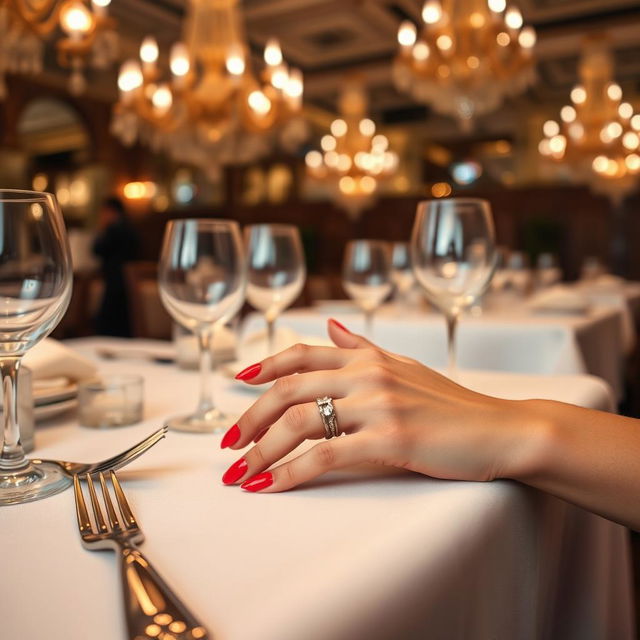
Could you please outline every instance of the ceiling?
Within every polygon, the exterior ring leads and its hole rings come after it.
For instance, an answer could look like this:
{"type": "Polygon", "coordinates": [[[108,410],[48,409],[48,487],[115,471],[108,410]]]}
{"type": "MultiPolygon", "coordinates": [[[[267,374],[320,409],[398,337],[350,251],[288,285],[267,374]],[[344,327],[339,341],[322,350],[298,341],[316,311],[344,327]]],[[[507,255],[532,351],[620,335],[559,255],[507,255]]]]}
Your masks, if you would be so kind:
{"type": "MultiPolygon", "coordinates": [[[[396,91],[391,78],[391,62],[397,50],[396,35],[399,23],[408,17],[418,23],[422,3],[418,0],[243,0],[242,5],[249,40],[259,66],[262,48],[269,37],[274,36],[280,40],[286,61],[303,69],[305,76],[305,98],[307,103],[328,111],[335,111],[337,93],[350,72],[357,71],[365,78],[371,95],[371,111],[375,118],[388,124],[402,122],[426,123],[443,135],[460,135],[454,123],[428,113],[427,109],[396,91]]],[[[493,130],[507,127],[522,104],[556,107],[567,99],[568,90],[577,80],[576,69],[581,40],[586,33],[604,30],[610,33],[616,56],[617,81],[622,85],[626,99],[637,103],[640,96],[640,3],[636,0],[518,0],[526,22],[537,29],[538,82],[525,96],[505,105],[499,112],[480,120],[479,127],[489,135],[493,130]]],[[[118,20],[123,57],[134,56],[144,35],[153,33],[166,51],[171,43],[180,38],[181,23],[184,16],[185,0],[113,0],[109,11],[118,20]]],[[[115,73],[93,87],[104,92],[115,91],[115,73]]]]}

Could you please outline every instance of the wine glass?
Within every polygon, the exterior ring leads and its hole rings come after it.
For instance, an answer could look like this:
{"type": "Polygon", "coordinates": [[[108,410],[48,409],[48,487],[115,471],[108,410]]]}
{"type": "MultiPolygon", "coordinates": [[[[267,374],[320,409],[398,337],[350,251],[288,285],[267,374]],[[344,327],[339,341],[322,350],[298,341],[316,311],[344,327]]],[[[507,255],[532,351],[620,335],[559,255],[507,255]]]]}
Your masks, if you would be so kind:
{"type": "Polygon", "coordinates": [[[27,459],[21,446],[18,407],[18,375],[23,354],[53,330],[67,309],[72,291],[72,271],[70,253],[62,216],[54,196],[50,194],[30,191],[0,190],[0,370],[3,388],[3,443],[0,458],[0,505],[16,504],[36,500],[60,492],[72,483],[57,464],[27,459]]]}
{"type": "Polygon", "coordinates": [[[489,203],[483,200],[468,198],[453,198],[419,202],[412,235],[411,248],[415,275],[431,302],[445,314],[447,323],[449,366],[450,375],[455,375],[455,334],[460,313],[482,295],[491,281],[497,258],[493,220],[489,203]]]}
{"type": "Polygon", "coordinates": [[[245,231],[245,240],[248,257],[247,292],[247,299],[252,306],[263,312],[267,325],[269,355],[275,350],[275,321],[282,311],[292,304],[301,292],[304,284],[306,273],[303,249],[298,228],[292,225],[278,224],[261,224],[247,227],[245,231]]]}
{"type": "Polygon", "coordinates": [[[373,317],[375,312],[389,294],[392,288],[390,250],[389,246],[385,241],[369,240],[355,240],[348,243],[345,250],[343,266],[343,285],[346,292],[362,310],[365,315],[365,329],[367,336],[371,338],[373,317]]]}
{"type": "Polygon", "coordinates": [[[180,324],[197,335],[200,355],[201,386],[199,403],[194,414],[171,418],[166,424],[173,430],[207,433],[221,431],[229,428],[229,417],[216,408],[213,401],[211,385],[212,353],[211,348],[214,331],[230,320],[240,308],[244,300],[246,281],[246,268],[240,228],[236,222],[227,220],[205,219],[186,219],[169,221],[165,233],[159,268],[159,288],[162,301],[171,316],[180,324]]]}
{"type": "Polygon", "coordinates": [[[405,242],[394,242],[391,247],[391,277],[397,293],[400,300],[407,304],[410,292],[413,287],[415,282],[415,278],[412,267],[409,243],[405,242]]]}

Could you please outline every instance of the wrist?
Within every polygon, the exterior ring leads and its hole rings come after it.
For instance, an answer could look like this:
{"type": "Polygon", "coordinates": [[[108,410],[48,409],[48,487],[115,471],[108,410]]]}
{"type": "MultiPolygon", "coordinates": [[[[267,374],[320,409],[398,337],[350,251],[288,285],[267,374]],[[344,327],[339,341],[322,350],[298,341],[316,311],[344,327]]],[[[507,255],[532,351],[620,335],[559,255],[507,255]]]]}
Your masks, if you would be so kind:
{"type": "Polygon", "coordinates": [[[559,438],[558,428],[552,417],[553,411],[547,406],[551,402],[542,400],[521,400],[519,401],[507,401],[506,413],[507,427],[509,434],[508,441],[501,467],[500,477],[519,481],[529,484],[542,475],[557,451],[559,438]]]}

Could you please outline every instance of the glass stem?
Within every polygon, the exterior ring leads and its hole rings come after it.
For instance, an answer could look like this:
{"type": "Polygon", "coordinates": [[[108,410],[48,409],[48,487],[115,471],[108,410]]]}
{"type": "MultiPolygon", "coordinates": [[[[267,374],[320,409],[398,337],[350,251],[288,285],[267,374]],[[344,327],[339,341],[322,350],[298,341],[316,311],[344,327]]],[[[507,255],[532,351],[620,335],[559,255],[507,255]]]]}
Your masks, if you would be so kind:
{"type": "Polygon", "coordinates": [[[372,333],[373,325],[373,320],[374,310],[365,310],[364,315],[365,313],[365,337],[371,341],[373,337],[372,333]]]}
{"type": "Polygon", "coordinates": [[[274,355],[275,350],[275,317],[266,316],[267,332],[268,356],[274,355]]]}
{"type": "Polygon", "coordinates": [[[211,378],[212,370],[212,353],[211,349],[213,329],[205,329],[199,331],[197,336],[198,340],[200,355],[200,376],[201,380],[200,397],[197,413],[202,415],[214,408],[213,399],[211,378]]]}
{"type": "Polygon", "coordinates": [[[446,314],[447,330],[448,356],[448,366],[447,371],[450,378],[455,378],[457,374],[456,349],[456,331],[458,322],[459,312],[456,310],[446,314]]]}
{"type": "Polygon", "coordinates": [[[20,432],[17,418],[18,402],[18,394],[17,383],[20,364],[20,358],[2,358],[0,362],[0,372],[3,389],[3,444],[0,459],[0,469],[5,471],[19,469],[28,465],[20,440],[20,432]]]}

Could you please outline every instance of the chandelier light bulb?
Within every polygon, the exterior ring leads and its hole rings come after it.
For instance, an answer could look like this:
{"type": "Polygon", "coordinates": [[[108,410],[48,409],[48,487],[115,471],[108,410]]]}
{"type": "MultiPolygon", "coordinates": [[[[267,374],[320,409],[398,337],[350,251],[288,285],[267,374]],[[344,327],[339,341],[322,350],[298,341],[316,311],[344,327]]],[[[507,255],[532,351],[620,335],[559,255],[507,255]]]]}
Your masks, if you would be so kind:
{"type": "Polygon", "coordinates": [[[630,123],[631,127],[636,131],[640,131],[640,114],[636,114],[631,118],[630,123]]]}
{"type": "Polygon", "coordinates": [[[516,30],[523,26],[523,18],[521,13],[518,9],[514,7],[510,7],[505,14],[505,22],[507,26],[511,29],[516,30]]]}
{"type": "Polygon", "coordinates": [[[548,138],[543,138],[540,142],[538,146],[539,153],[544,156],[548,156],[552,154],[551,153],[550,142],[548,138]]]}
{"type": "Polygon", "coordinates": [[[128,93],[142,86],[143,82],[143,77],[140,65],[137,61],[131,60],[124,63],[121,68],[118,78],[118,88],[124,93],[128,93]]]}
{"type": "Polygon", "coordinates": [[[346,122],[342,119],[335,119],[331,124],[330,128],[332,135],[336,137],[340,137],[345,135],[347,131],[347,126],[346,122]]]}
{"type": "Polygon", "coordinates": [[[369,118],[365,118],[360,121],[359,125],[359,129],[360,133],[364,136],[370,137],[374,135],[376,127],[375,123],[369,118]]]}
{"type": "Polygon", "coordinates": [[[568,132],[570,137],[575,140],[579,140],[583,137],[585,132],[584,127],[581,123],[577,122],[573,122],[568,128],[568,132]]]}
{"type": "Polygon", "coordinates": [[[173,102],[173,98],[171,90],[165,85],[160,85],[154,92],[151,99],[153,107],[160,115],[164,115],[171,109],[173,102]]]}
{"type": "Polygon", "coordinates": [[[305,157],[305,162],[308,167],[313,169],[317,169],[321,168],[323,161],[322,154],[318,151],[314,150],[307,153],[305,157]]]}
{"type": "Polygon", "coordinates": [[[622,125],[618,122],[612,122],[607,125],[607,131],[609,135],[612,139],[616,139],[622,135],[623,129],[622,125]]]}
{"type": "Polygon", "coordinates": [[[566,123],[570,123],[576,120],[577,114],[575,108],[569,105],[565,105],[560,112],[561,119],[566,123]]]}
{"type": "Polygon", "coordinates": [[[441,51],[446,52],[451,50],[453,46],[453,41],[451,37],[446,34],[442,34],[437,38],[436,43],[437,46],[441,51]]]}
{"type": "Polygon", "coordinates": [[[629,155],[625,159],[625,164],[629,170],[635,172],[640,171],[640,155],[634,153],[629,155]]]}
{"type": "Polygon", "coordinates": [[[91,13],[84,3],[77,1],[64,4],[60,16],[60,21],[63,29],[71,38],[77,38],[87,34],[94,27],[94,19],[91,13]]]}
{"type": "Polygon", "coordinates": [[[143,41],[141,45],[139,54],[142,61],[147,64],[154,64],[158,60],[159,52],[157,41],[151,36],[147,36],[143,41]]]}
{"type": "Polygon", "coordinates": [[[472,28],[480,29],[484,26],[486,22],[485,18],[483,14],[479,12],[473,12],[469,17],[469,22],[472,28]]]}
{"type": "Polygon", "coordinates": [[[550,150],[554,153],[558,154],[563,153],[566,147],[566,138],[562,135],[556,135],[551,138],[549,142],[550,150]]]}
{"type": "Polygon", "coordinates": [[[552,138],[560,133],[560,126],[555,120],[549,120],[544,123],[543,128],[544,135],[550,138],[552,138]]]}
{"type": "Polygon", "coordinates": [[[603,155],[599,155],[593,160],[592,164],[592,168],[598,173],[605,173],[608,167],[609,161],[607,157],[603,155]]]}
{"type": "MultiPolygon", "coordinates": [[[[241,48],[234,45],[229,51],[226,60],[226,69],[231,75],[240,76],[244,74],[245,68],[245,61],[241,48]]],[[[255,99],[260,102],[259,98],[255,99]]]]}
{"type": "Polygon", "coordinates": [[[334,151],[336,149],[337,143],[336,139],[332,136],[327,134],[328,135],[323,136],[321,140],[321,148],[326,152],[334,151]]]}
{"type": "Polygon", "coordinates": [[[530,49],[534,47],[536,43],[537,39],[536,33],[534,28],[530,26],[525,26],[521,31],[518,37],[518,41],[521,47],[525,49],[530,49]]]}
{"type": "Polygon", "coordinates": [[[264,52],[264,59],[266,64],[270,66],[276,66],[282,64],[283,60],[282,52],[279,43],[277,39],[271,38],[267,43],[264,52]]]}
{"type": "Polygon", "coordinates": [[[284,90],[289,80],[289,74],[285,66],[281,65],[273,70],[271,77],[271,83],[273,87],[280,90],[284,90]]]}
{"type": "Polygon", "coordinates": [[[506,0],[488,0],[488,6],[491,11],[495,13],[499,13],[503,12],[506,8],[506,0]]]}
{"type": "Polygon", "coordinates": [[[413,48],[412,53],[413,57],[418,61],[423,61],[427,60],[430,54],[430,49],[426,42],[421,41],[417,42],[413,48]]]}
{"type": "Polygon", "coordinates": [[[302,71],[299,69],[292,69],[288,76],[284,89],[285,94],[291,98],[302,98],[304,87],[302,71]]]}
{"type": "Polygon", "coordinates": [[[170,54],[170,68],[173,75],[177,77],[182,77],[188,74],[190,70],[190,61],[188,48],[184,43],[178,42],[173,45],[170,54]]]}
{"type": "Polygon", "coordinates": [[[618,110],[619,116],[624,119],[630,119],[633,115],[633,108],[631,104],[627,102],[624,102],[619,105],[618,110]]]}
{"type": "Polygon", "coordinates": [[[628,131],[623,135],[622,142],[624,147],[629,150],[633,150],[637,149],[640,145],[640,138],[637,133],[632,131],[628,131]]]}
{"type": "Polygon", "coordinates": [[[111,0],[92,0],[92,5],[102,8],[106,8],[107,7],[111,4],[111,0]]]}
{"type": "Polygon", "coordinates": [[[405,47],[409,47],[413,46],[416,41],[417,36],[416,27],[412,22],[408,21],[403,21],[400,26],[398,32],[398,41],[400,45],[405,47]]]}
{"type": "Polygon", "coordinates": [[[339,181],[339,187],[340,191],[346,194],[352,194],[355,190],[356,186],[355,181],[351,176],[343,176],[339,181]]]}
{"type": "Polygon", "coordinates": [[[577,84],[572,90],[570,95],[571,99],[574,104],[583,104],[586,100],[587,95],[585,90],[583,86],[577,84]]]}
{"type": "Polygon", "coordinates": [[[327,167],[333,168],[337,167],[339,159],[339,154],[335,151],[327,151],[324,156],[324,161],[327,167]]]}
{"type": "Polygon", "coordinates": [[[352,161],[349,155],[345,154],[339,154],[338,159],[337,167],[338,171],[346,173],[350,169],[352,165],[352,161]]]}
{"type": "Polygon", "coordinates": [[[601,129],[600,134],[599,136],[601,141],[605,144],[610,144],[613,140],[612,136],[611,136],[607,126],[606,126],[601,129]]]}
{"type": "Polygon", "coordinates": [[[619,101],[622,97],[622,90],[620,86],[616,83],[610,83],[607,88],[607,94],[610,99],[614,101],[619,101]]]}
{"type": "Polygon", "coordinates": [[[440,2],[437,0],[427,0],[423,6],[422,13],[422,17],[423,21],[427,24],[435,24],[439,22],[442,17],[442,8],[440,2]]]}
{"type": "Polygon", "coordinates": [[[373,137],[372,142],[372,150],[379,152],[383,152],[387,150],[388,146],[388,141],[387,137],[382,134],[378,134],[373,137]]]}
{"type": "Polygon", "coordinates": [[[496,37],[496,41],[499,46],[505,47],[509,45],[511,41],[511,38],[509,34],[505,32],[499,32],[496,37]]]}
{"type": "Polygon", "coordinates": [[[255,90],[249,94],[248,103],[251,109],[259,115],[265,115],[271,110],[271,101],[261,90],[255,90]]]}
{"type": "Polygon", "coordinates": [[[363,176],[360,180],[360,187],[362,191],[366,194],[372,194],[375,190],[377,185],[377,181],[371,176],[363,176]]]}

